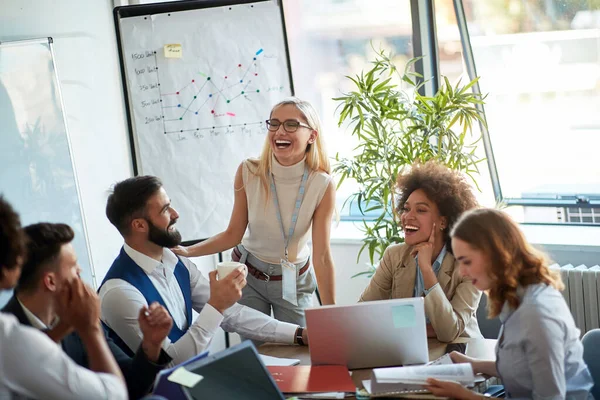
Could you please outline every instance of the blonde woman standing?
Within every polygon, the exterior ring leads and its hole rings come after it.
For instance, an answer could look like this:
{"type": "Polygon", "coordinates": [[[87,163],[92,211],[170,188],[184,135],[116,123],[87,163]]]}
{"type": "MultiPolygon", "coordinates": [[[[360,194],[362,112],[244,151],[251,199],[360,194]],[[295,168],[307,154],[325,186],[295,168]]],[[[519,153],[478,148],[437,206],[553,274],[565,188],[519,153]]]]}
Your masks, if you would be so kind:
{"type": "Polygon", "coordinates": [[[260,158],[244,160],[237,170],[234,183],[235,198],[233,211],[227,229],[205,241],[189,247],[179,247],[173,250],[178,254],[190,257],[207,255],[233,248],[232,258],[248,265],[248,284],[244,289],[240,303],[270,315],[272,309],[275,319],[305,326],[304,309],[312,305],[312,297],[318,283],[323,304],[335,304],[334,265],[329,247],[330,227],[335,205],[335,185],[331,176],[331,169],[321,135],[321,128],[318,115],[310,103],[290,97],[274,106],[266,123],[268,132],[260,158]],[[312,229],[312,265],[311,269],[311,252],[307,245],[312,229]]]}

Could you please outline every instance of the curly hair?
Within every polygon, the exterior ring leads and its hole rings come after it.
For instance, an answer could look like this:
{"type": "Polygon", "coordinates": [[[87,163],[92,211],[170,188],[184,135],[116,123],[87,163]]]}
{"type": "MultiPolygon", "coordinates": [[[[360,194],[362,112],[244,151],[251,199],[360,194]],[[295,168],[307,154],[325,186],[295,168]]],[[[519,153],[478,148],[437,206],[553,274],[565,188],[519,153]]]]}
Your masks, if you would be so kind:
{"type": "Polygon", "coordinates": [[[19,260],[25,258],[26,248],[26,236],[22,230],[19,216],[8,202],[0,195],[0,275],[5,270],[11,270],[19,266],[19,260]]]}
{"type": "Polygon", "coordinates": [[[425,163],[415,163],[408,172],[399,174],[397,178],[397,189],[400,194],[397,206],[398,213],[403,209],[408,198],[414,191],[420,189],[424,191],[428,199],[435,203],[441,215],[447,219],[448,229],[444,229],[444,239],[448,251],[452,252],[449,233],[460,215],[468,210],[478,207],[477,201],[468,182],[460,172],[450,169],[444,165],[434,161],[429,161],[425,163]]]}
{"type": "Polygon", "coordinates": [[[517,225],[508,215],[498,210],[490,209],[477,209],[465,213],[456,224],[451,234],[452,238],[458,238],[478,250],[483,251],[489,261],[489,275],[493,283],[489,291],[488,314],[490,319],[499,315],[506,301],[513,309],[519,306],[520,301],[516,291],[519,286],[524,287],[532,284],[545,283],[559,290],[564,288],[558,272],[550,270],[547,256],[530,245],[517,225]]]}

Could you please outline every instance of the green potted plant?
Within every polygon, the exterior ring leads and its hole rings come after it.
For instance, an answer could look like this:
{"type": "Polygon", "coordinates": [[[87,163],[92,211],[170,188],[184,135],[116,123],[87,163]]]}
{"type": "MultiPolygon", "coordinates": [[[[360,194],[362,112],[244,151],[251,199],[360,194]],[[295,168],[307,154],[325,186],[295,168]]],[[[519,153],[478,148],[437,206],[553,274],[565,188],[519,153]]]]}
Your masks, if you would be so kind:
{"type": "Polygon", "coordinates": [[[418,58],[412,59],[407,63],[403,73],[399,72],[392,60],[392,54],[379,50],[371,69],[354,77],[349,77],[356,89],[335,99],[341,108],[339,126],[347,125],[359,140],[353,158],[340,158],[337,153],[334,172],[338,178],[338,187],[348,178],[356,180],[359,188],[347,201],[356,202],[361,213],[378,214],[373,220],[363,221],[361,229],[365,234],[358,258],[366,248],[371,263],[368,270],[355,275],[372,276],[375,270],[375,262],[381,258],[385,249],[391,244],[400,243],[404,240],[399,224],[399,216],[396,210],[397,195],[395,185],[397,175],[415,162],[435,159],[453,169],[459,170],[470,176],[476,184],[473,175],[478,172],[477,164],[484,160],[475,156],[476,145],[480,138],[472,133],[473,123],[486,123],[476,104],[483,104],[483,98],[469,90],[477,81],[478,77],[462,87],[459,82],[453,87],[446,77],[437,93],[432,97],[421,96],[417,90],[425,83],[416,83],[422,76],[412,70],[418,58]],[[402,83],[403,89],[396,82],[402,83]]]}

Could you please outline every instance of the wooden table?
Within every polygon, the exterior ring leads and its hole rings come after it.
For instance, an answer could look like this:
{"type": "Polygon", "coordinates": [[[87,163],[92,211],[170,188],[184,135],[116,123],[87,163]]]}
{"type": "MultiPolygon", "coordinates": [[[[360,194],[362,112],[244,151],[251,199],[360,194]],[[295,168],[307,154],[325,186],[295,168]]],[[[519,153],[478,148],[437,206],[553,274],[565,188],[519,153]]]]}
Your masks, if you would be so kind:
{"type": "MultiPolygon", "coordinates": [[[[300,359],[300,365],[310,365],[310,359],[309,348],[305,346],[294,346],[268,343],[261,345],[258,349],[259,353],[275,357],[300,359]]],[[[496,340],[490,339],[478,339],[460,338],[452,343],[467,343],[466,354],[472,357],[480,359],[491,360],[495,360],[495,350],[496,340]]],[[[434,360],[442,356],[446,351],[447,343],[443,343],[433,339],[428,339],[429,357],[430,361],[434,360]]],[[[362,390],[363,386],[362,381],[370,379],[372,369],[359,369],[351,371],[352,378],[357,388],[362,390]]]]}

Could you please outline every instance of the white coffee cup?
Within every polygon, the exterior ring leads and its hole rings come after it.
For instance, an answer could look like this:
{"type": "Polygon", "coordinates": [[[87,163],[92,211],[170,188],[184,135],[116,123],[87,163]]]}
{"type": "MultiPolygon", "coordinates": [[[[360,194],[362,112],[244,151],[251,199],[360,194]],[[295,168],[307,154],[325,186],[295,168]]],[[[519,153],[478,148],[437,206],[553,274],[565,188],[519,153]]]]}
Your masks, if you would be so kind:
{"type": "Polygon", "coordinates": [[[232,272],[242,266],[244,271],[244,276],[247,277],[248,271],[246,265],[235,261],[228,262],[221,262],[217,264],[218,280],[223,279],[232,272]]]}

